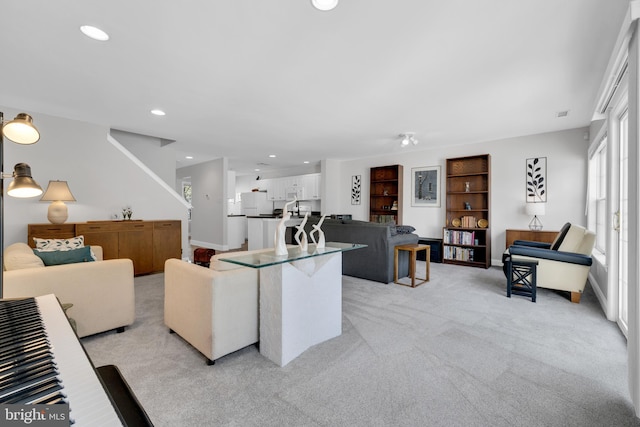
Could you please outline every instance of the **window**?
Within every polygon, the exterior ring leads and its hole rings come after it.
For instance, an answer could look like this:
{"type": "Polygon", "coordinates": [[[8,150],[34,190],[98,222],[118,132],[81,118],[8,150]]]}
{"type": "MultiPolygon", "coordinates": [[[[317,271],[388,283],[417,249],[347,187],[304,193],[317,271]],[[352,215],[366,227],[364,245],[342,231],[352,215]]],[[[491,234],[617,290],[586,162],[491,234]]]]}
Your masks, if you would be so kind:
{"type": "Polygon", "coordinates": [[[191,183],[189,182],[183,182],[182,187],[182,194],[184,198],[187,202],[191,203],[192,199],[192,190],[191,183]]]}
{"type": "Polygon", "coordinates": [[[595,249],[603,255],[606,253],[606,229],[607,217],[606,213],[607,199],[607,139],[605,135],[589,162],[589,179],[590,183],[589,200],[589,228],[595,232],[596,236],[596,240],[595,249]]]}
{"type": "MultiPolygon", "coordinates": [[[[187,202],[191,204],[192,202],[192,188],[190,180],[188,181],[184,180],[186,181],[182,181],[182,196],[187,202]]],[[[191,221],[192,217],[192,208],[188,208],[188,220],[191,221]]]]}

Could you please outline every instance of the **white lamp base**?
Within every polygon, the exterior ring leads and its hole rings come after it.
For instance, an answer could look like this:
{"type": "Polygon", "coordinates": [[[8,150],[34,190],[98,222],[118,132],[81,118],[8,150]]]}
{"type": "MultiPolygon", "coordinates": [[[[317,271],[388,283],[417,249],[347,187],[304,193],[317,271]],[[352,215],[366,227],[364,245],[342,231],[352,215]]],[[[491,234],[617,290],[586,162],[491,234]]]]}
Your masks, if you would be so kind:
{"type": "Polygon", "coordinates": [[[65,222],[68,218],[68,210],[66,205],[61,201],[54,201],[49,205],[47,217],[50,222],[54,224],[61,224],[65,222]]]}

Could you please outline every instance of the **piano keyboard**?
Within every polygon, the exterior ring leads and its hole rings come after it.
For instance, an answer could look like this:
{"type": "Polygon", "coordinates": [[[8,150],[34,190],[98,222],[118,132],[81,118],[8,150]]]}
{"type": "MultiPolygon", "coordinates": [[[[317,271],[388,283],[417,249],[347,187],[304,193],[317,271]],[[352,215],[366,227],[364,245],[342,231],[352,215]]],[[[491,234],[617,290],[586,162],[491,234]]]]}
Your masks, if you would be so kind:
{"type": "Polygon", "coordinates": [[[70,408],[70,418],[74,426],[124,426],[96,373],[95,369],[71,327],[59,303],[53,294],[28,299],[0,301],[0,403],[29,404],[45,404],[68,403],[70,408]]]}

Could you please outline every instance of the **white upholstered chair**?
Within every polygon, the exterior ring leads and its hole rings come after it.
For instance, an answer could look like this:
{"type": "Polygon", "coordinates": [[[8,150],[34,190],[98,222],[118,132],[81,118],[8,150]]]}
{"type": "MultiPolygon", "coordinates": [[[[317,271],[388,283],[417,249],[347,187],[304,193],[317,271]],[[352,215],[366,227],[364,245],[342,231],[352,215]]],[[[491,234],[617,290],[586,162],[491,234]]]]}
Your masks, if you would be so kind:
{"type": "MultiPolygon", "coordinates": [[[[245,255],[248,251],[220,254],[212,256],[209,268],[174,259],[170,259],[165,262],[165,300],[164,307],[165,325],[184,339],[205,356],[208,364],[213,364],[216,359],[255,343],[259,341],[259,275],[257,269],[245,267],[218,260],[222,258],[245,255]]],[[[263,249],[250,252],[262,252],[270,249],[263,249]]]]}
{"type": "Polygon", "coordinates": [[[503,260],[505,275],[507,271],[507,263],[511,260],[538,261],[537,272],[537,287],[570,292],[572,302],[579,303],[582,294],[585,286],[592,261],[591,254],[595,244],[595,233],[575,224],[566,223],[552,244],[517,240],[503,253],[503,260]]]}

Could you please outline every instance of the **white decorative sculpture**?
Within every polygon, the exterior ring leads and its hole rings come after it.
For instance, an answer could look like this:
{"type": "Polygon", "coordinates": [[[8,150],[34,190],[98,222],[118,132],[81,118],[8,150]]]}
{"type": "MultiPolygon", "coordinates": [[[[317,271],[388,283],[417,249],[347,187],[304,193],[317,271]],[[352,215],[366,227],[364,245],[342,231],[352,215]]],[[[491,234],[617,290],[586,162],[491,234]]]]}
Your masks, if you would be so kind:
{"type": "Polygon", "coordinates": [[[324,220],[327,215],[325,213],[321,218],[317,224],[312,225],[312,230],[309,235],[313,243],[316,244],[316,248],[319,249],[325,248],[325,237],[324,233],[321,229],[322,224],[324,220]],[[318,234],[318,241],[315,240],[314,235],[316,231],[318,234]]]}
{"type": "Polygon", "coordinates": [[[288,208],[291,204],[294,204],[297,200],[295,197],[292,201],[285,204],[283,210],[283,214],[282,218],[278,224],[275,231],[274,241],[275,255],[288,255],[285,238],[286,228],[285,222],[291,218],[288,208]]]}
{"type": "Polygon", "coordinates": [[[309,212],[306,212],[304,217],[300,225],[296,226],[298,230],[295,235],[295,239],[299,246],[300,250],[304,253],[308,251],[308,243],[307,236],[304,230],[304,225],[305,227],[308,217],[309,212]]]}

